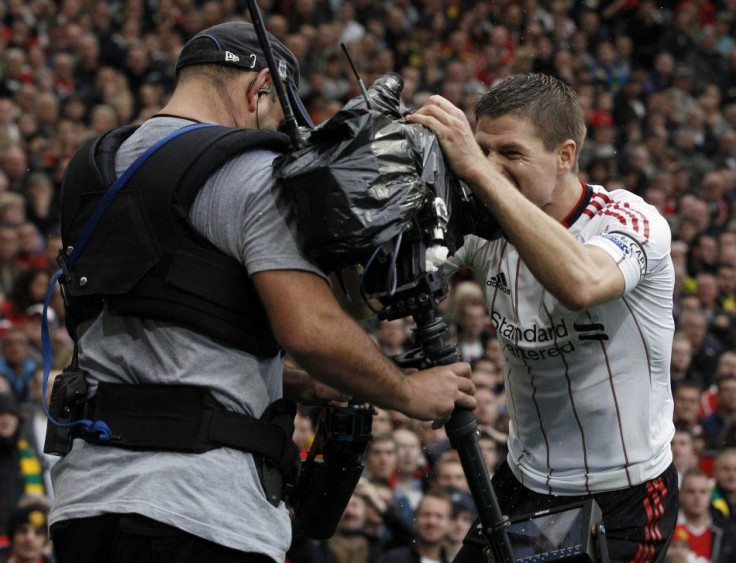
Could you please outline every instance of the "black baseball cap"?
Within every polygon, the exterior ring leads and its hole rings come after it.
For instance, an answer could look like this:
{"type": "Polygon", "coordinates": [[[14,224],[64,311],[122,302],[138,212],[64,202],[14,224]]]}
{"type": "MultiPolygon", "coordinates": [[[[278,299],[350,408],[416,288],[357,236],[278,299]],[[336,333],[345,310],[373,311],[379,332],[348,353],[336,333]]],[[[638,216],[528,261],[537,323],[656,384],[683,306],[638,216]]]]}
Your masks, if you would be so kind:
{"type": "Polygon", "coordinates": [[[8,392],[6,393],[0,393],[0,414],[7,413],[15,415],[20,415],[20,410],[18,402],[12,392],[8,392]]]}
{"type": "Polygon", "coordinates": [[[48,526],[47,517],[48,509],[41,505],[32,504],[26,506],[18,507],[12,510],[8,516],[7,527],[8,535],[12,542],[12,537],[16,531],[26,524],[30,524],[35,528],[43,531],[44,535],[48,535],[48,526]]]}
{"type": "MultiPolygon", "coordinates": [[[[175,69],[177,73],[186,66],[206,64],[216,64],[240,68],[257,72],[268,68],[266,55],[252,23],[241,21],[231,21],[210,27],[198,33],[184,45],[177,61],[175,69]]],[[[302,125],[314,127],[297,93],[300,77],[298,62],[293,54],[271,33],[266,31],[278,73],[286,89],[293,111],[302,125]]]]}

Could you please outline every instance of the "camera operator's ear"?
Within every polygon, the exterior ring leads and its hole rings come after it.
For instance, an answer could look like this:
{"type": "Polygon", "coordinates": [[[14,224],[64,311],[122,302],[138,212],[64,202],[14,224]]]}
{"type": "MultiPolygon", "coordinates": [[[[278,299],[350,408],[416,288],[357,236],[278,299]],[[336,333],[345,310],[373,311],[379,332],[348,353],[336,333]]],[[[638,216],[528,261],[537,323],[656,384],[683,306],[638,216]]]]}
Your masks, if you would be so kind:
{"type": "Polygon", "coordinates": [[[248,101],[249,107],[251,111],[256,111],[256,109],[259,97],[265,92],[270,92],[273,87],[270,71],[267,69],[262,69],[248,84],[246,94],[248,101]]]}
{"type": "Polygon", "coordinates": [[[376,316],[376,311],[380,310],[382,306],[378,300],[371,300],[370,305],[366,303],[360,289],[361,277],[360,266],[343,267],[339,272],[332,271],[329,276],[333,294],[344,311],[356,320],[363,320],[376,316]],[[372,306],[374,310],[370,310],[372,306]]]}

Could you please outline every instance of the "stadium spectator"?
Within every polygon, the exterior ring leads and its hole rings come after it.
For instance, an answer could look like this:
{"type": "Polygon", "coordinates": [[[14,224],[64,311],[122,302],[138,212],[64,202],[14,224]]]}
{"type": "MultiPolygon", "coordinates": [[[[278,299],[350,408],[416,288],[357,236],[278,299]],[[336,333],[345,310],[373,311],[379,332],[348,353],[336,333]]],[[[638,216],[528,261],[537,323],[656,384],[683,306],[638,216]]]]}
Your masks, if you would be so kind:
{"type": "Polygon", "coordinates": [[[710,490],[708,477],[697,469],[693,469],[684,474],[679,497],[680,501],[680,508],[677,522],[674,533],[674,539],[686,539],[693,553],[707,561],[714,563],[730,563],[736,556],[736,526],[710,504],[710,490]]]}
{"type": "Polygon", "coordinates": [[[426,493],[420,502],[416,512],[416,541],[409,546],[396,548],[386,551],[379,560],[380,563],[413,563],[419,560],[438,561],[442,563],[449,563],[450,559],[445,549],[445,543],[450,526],[450,521],[452,510],[452,502],[447,493],[432,491],[426,493]]]}
{"type": "Polygon", "coordinates": [[[0,489],[2,493],[0,497],[0,531],[5,530],[12,510],[16,507],[20,499],[25,495],[44,495],[45,491],[43,481],[41,466],[35,453],[28,443],[21,435],[21,412],[18,402],[11,393],[0,393],[0,489]]]}
{"type": "Polygon", "coordinates": [[[397,445],[391,433],[376,434],[369,443],[364,454],[364,459],[365,469],[364,476],[370,480],[378,479],[388,482],[393,478],[396,470],[398,460],[397,455],[397,445]]]}
{"type": "Polygon", "coordinates": [[[0,563],[51,563],[53,559],[48,556],[49,540],[48,517],[48,507],[38,502],[33,501],[28,504],[18,507],[11,511],[8,518],[7,533],[9,544],[7,549],[0,549],[0,563]]]}
{"type": "Polygon", "coordinates": [[[701,424],[706,447],[712,450],[717,450],[723,446],[723,433],[731,417],[736,415],[736,377],[727,374],[716,379],[718,405],[712,413],[701,420],[701,424]]]}

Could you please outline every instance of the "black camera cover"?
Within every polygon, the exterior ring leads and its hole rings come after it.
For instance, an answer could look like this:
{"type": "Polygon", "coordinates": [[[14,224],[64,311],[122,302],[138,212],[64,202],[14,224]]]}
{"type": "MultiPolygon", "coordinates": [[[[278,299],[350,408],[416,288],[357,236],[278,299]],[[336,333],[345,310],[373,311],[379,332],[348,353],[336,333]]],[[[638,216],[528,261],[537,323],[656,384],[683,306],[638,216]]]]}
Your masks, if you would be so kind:
{"type": "Polygon", "coordinates": [[[460,212],[460,192],[457,180],[450,174],[436,137],[432,131],[420,125],[407,123],[403,118],[408,112],[399,97],[404,82],[398,75],[388,74],[378,78],[367,91],[367,99],[361,95],[349,101],[337,114],[308,133],[305,147],[279,157],[275,163],[275,174],[295,202],[300,233],[306,252],[328,270],[364,263],[374,250],[394,238],[425,213],[429,214],[437,198],[444,200],[451,222],[446,226],[445,243],[451,254],[462,244],[462,236],[467,230],[468,221],[463,221],[460,212]]]}

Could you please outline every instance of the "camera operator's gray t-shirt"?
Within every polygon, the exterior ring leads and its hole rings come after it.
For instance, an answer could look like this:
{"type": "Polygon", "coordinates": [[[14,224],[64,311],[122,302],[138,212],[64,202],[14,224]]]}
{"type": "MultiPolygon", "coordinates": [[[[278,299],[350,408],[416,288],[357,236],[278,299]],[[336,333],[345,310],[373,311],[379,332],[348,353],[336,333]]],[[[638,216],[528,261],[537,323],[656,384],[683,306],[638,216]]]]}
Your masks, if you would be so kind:
{"type": "MultiPolygon", "coordinates": [[[[77,439],[71,452],[52,468],[55,497],[50,523],[108,513],[138,513],[233,549],[266,554],[281,563],[291,542],[289,517],[283,503],[276,509],[266,501],[250,454],[224,447],[200,454],[134,451],[92,445],[77,439]]],[[[222,346],[201,334],[167,323],[116,316],[104,312],[84,329],[80,344],[81,365],[90,372],[92,388],[97,382],[190,384],[208,387],[226,408],[259,417],[268,404],[282,396],[282,358],[261,360],[245,352],[222,346]]],[[[301,254],[289,226],[288,207],[280,203],[280,192],[273,182],[271,166],[275,153],[258,149],[232,159],[208,180],[196,199],[189,215],[195,227],[223,251],[243,262],[251,275],[258,271],[280,269],[304,270],[322,276],[321,271],[301,254]]],[[[116,157],[117,173],[122,173],[145,149],[176,129],[191,124],[188,120],[160,117],[147,121],[121,148],[116,157]]]]}

